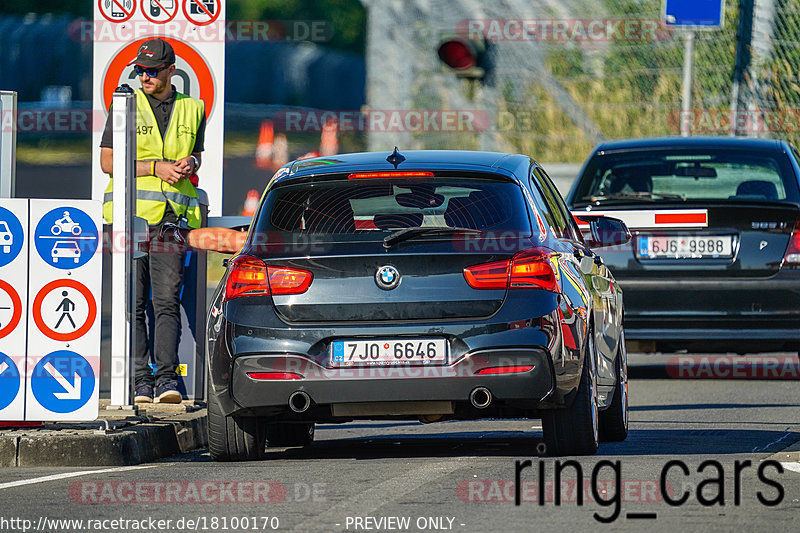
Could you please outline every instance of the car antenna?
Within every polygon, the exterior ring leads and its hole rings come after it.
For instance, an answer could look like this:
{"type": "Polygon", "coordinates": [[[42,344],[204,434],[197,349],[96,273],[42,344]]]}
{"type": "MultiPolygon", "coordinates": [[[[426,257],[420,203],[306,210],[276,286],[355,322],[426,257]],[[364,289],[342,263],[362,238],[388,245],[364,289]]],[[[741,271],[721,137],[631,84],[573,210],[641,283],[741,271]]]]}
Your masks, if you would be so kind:
{"type": "Polygon", "coordinates": [[[393,152],[385,159],[390,163],[394,165],[395,169],[397,169],[398,165],[406,159],[403,155],[398,152],[397,146],[395,146],[393,152]]]}

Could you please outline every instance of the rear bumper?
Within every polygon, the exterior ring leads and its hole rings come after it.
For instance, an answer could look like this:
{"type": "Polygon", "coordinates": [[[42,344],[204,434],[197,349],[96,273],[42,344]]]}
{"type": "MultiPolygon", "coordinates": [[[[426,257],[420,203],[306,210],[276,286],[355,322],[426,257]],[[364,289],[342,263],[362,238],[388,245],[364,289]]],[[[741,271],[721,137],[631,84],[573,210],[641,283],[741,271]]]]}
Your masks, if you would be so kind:
{"type": "Polygon", "coordinates": [[[333,369],[324,367],[308,357],[298,355],[272,354],[241,356],[234,360],[231,393],[238,410],[279,413],[288,410],[289,395],[297,391],[308,393],[315,408],[336,404],[375,402],[440,401],[467,402],[470,394],[478,386],[489,388],[496,402],[520,402],[534,404],[548,397],[554,391],[554,378],[549,357],[544,350],[525,348],[502,348],[471,353],[452,364],[444,366],[370,367],[333,369]],[[533,366],[529,371],[510,374],[476,375],[481,369],[495,366],[533,366]],[[290,380],[276,379],[267,380],[253,379],[247,375],[253,372],[293,372],[304,377],[290,380]]]}

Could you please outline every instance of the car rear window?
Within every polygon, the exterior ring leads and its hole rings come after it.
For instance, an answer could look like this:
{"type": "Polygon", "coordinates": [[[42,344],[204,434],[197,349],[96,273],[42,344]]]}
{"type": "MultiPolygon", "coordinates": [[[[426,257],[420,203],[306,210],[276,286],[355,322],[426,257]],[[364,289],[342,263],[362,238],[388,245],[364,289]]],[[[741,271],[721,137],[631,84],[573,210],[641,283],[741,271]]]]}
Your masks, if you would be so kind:
{"type": "Polygon", "coordinates": [[[572,204],[631,202],[729,200],[738,201],[773,202],[796,198],[797,192],[793,183],[794,175],[786,157],[727,150],[709,150],[701,152],[660,152],[610,153],[597,157],[587,165],[572,204]]]}
{"type": "Polygon", "coordinates": [[[438,178],[361,179],[340,179],[286,184],[275,187],[268,194],[257,222],[259,231],[266,232],[274,231],[318,235],[321,240],[340,240],[344,237],[356,240],[381,240],[389,233],[409,227],[444,227],[491,231],[512,230],[521,235],[530,235],[531,228],[522,192],[516,183],[484,179],[452,177],[438,178]]]}

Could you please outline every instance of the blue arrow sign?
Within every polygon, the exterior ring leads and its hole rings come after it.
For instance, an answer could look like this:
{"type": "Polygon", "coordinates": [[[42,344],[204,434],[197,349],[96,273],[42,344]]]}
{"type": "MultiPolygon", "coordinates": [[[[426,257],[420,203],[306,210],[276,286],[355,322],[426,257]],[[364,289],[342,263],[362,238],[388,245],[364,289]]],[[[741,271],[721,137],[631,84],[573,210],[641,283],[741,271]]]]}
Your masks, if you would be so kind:
{"type": "Polygon", "coordinates": [[[31,376],[31,388],[34,396],[41,406],[50,411],[58,413],[69,413],[77,410],[87,403],[92,396],[95,386],[95,377],[94,372],[89,362],[79,354],[66,350],[60,350],[49,354],[39,361],[35,367],[31,376]]]}
{"type": "Polygon", "coordinates": [[[23,246],[24,234],[22,226],[16,216],[10,211],[0,206],[0,267],[4,266],[12,262],[19,254],[23,246]]]}
{"type": "Polygon", "coordinates": [[[34,236],[35,247],[41,258],[46,262],[51,265],[64,270],[78,268],[90,260],[97,249],[99,241],[97,227],[91,217],[78,208],[66,206],[54,209],[44,215],[37,224],[34,236]]]}
{"type": "Polygon", "coordinates": [[[0,410],[4,409],[10,405],[16,397],[20,388],[20,375],[17,367],[13,360],[4,353],[0,352],[0,410]]]}

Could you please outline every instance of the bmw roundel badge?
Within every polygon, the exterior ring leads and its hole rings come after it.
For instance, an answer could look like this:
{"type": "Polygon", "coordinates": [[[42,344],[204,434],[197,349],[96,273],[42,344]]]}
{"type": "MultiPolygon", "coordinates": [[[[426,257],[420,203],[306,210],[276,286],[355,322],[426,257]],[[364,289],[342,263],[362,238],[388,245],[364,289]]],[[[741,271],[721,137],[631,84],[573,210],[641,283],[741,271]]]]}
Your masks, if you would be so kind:
{"type": "Polygon", "coordinates": [[[399,271],[393,266],[387,265],[379,267],[376,273],[375,278],[377,284],[381,289],[388,290],[394,289],[399,285],[401,278],[399,271]]]}

